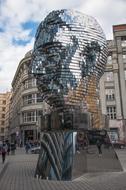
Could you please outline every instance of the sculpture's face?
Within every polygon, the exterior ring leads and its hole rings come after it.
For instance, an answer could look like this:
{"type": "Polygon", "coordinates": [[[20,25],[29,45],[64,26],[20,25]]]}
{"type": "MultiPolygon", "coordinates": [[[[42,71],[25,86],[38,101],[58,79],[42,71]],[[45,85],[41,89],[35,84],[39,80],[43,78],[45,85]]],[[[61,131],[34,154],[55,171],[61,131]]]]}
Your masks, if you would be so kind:
{"type": "Polygon", "coordinates": [[[80,13],[75,11],[67,10],[62,10],[60,11],[54,11],[50,13],[40,25],[37,32],[36,37],[33,54],[32,68],[32,72],[36,75],[38,79],[37,81],[39,90],[42,92],[43,96],[51,105],[61,104],[65,104],[64,97],[66,98],[70,90],[76,90],[82,79],[95,75],[98,81],[104,71],[106,60],[106,41],[102,30],[98,23],[93,18],[80,13]]]}

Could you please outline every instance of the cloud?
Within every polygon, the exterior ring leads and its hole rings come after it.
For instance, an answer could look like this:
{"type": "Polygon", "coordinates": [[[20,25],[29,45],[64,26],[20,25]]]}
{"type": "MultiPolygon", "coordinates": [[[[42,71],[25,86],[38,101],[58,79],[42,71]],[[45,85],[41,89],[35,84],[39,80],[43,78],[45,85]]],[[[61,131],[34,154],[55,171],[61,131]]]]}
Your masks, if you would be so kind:
{"type": "Polygon", "coordinates": [[[1,67],[0,74],[0,91],[3,92],[8,90],[11,89],[11,83],[13,79],[14,75],[20,61],[24,56],[28,50],[30,50],[33,46],[34,38],[32,38],[32,40],[25,46],[18,46],[14,45],[16,46],[9,44],[11,45],[6,46],[5,50],[0,52],[1,59],[0,64],[0,69],[1,67]]]}
{"type": "Polygon", "coordinates": [[[100,24],[105,32],[107,39],[112,39],[112,25],[120,24],[125,23],[126,23],[126,1],[122,0],[87,0],[80,8],[81,11],[86,13],[87,14],[94,16],[100,24]]]}
{"type": "Polygon", "coordinates": [[[1,0],[0,15],[0,58],[1,56],[0,65],[0,92],[6,91],[6,90],[11,88],[11,83],[13,79],[16,69],[20,61],[24,56],[26,52],[33,48],[35,30],[36,30],[38,25],[44,18],[49,12],[53,10],[66,8],[75,9],[87,14],[95,17],[98,21],[102,27],[108,39],[112,38],[112,25],[115,24],[126,23],[126,0],[51,0],[53,1],[47,0],[6,0],[1,0]]]}

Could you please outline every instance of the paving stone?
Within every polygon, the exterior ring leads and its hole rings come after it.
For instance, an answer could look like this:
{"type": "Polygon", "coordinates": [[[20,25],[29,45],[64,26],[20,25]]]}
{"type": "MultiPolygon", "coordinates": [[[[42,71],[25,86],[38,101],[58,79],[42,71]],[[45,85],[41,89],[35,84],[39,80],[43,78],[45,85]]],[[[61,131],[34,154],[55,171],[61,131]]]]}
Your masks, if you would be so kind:
{"type": "MultiPolygon", "coordinates": [[[[72,181],[51,181],[34,178],[34,174],[38,157],[38,155],[32,154],[25,154],[25,153],[24,149],[18,149],[15,155],[10,155],[8,161],[8,165],[5,171],[4,171],[0,180],[0,190],[125,190],[126,188],[126,173],[125,171],[121,172],[105,172],[89,173],[78,178],[72,181]]],[[[125,158],[126,154],[126,149],[121,152],[118,151],[118,155],[121,161],[122,165],[122,166],[126,166],[125,158]]]]}

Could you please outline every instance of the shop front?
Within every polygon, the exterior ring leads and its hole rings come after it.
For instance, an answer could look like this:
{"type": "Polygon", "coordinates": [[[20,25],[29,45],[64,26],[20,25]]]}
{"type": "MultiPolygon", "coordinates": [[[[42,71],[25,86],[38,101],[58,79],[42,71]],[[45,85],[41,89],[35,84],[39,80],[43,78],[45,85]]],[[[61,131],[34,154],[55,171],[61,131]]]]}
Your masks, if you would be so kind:
{"type": "Polygon", "coordinates": [[[33,141],[33,143],[38,140],[38,135],[39,137],[38,132],[36,125],[31,125],[33,126],[22,126],[21,129],[21,145],[24,146],[28,140],[29,141],[32,143],[33,141]]]}

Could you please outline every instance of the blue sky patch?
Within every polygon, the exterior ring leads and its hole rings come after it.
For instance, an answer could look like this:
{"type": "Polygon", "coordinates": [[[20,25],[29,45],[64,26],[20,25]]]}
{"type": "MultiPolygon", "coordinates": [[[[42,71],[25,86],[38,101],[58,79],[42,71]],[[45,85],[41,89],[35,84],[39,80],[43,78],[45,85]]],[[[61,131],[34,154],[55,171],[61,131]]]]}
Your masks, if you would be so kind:
{"type": "Polygon", "coordinates": [[[0,32],[4,32],[6,31],[2,28],[0,28],[0,32]]]}
{"type": "Polygon", "coordinates": [[[20,39],[18,40],[14,38],[12,40],[13,45],[24,46],[28,43],[31,41],[29,40],[22,40],[20,39]]]}
{"type": "Polygon", "coordinates": [[[29,35],[32,37],[35,37],[35,35],[37,28],[39,24],[38,22],[31,21],[27,21],[29,22],[22,23],[22,28],[25,30],[30,29],[31,31],[29,35]]]}

